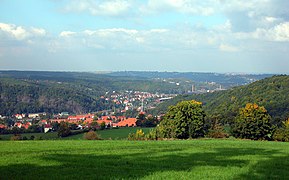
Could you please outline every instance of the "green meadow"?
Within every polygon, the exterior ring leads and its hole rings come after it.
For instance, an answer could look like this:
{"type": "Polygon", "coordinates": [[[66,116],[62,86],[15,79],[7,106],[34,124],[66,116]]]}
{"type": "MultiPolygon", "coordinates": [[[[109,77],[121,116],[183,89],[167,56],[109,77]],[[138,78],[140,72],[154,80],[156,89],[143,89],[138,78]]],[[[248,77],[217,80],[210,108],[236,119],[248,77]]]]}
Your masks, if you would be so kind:
{"type": "Polygon", "coordinates": [[[82,140],[65,140],[27,141],[0,141],[0,179],[69,179],[73,178],[90,179],[288,179],[289,175],[289,143],[260,141],[238,140],[231,140],[202,139],[198,140],[147,141],[105,140],[96,141],[82,140]]]}
{"type": "MultiPolygon", "coordinates": [[[[112,129],[104,130],[100,130],[96,131],[97,133],[100,137],[101,138],[105,140],[111,140],[109,139],[116,140],[120,140],[127,139],[129,133],[135,133],[137,129],[142,129],[144,133],[148,133],[149,132],[151,128],[146,128],[132,127],[128,127],[126,128],[112,129]]],[[[59,138],[57,134],[57,132],[51,132],[47,133],[25,133],[20,135],[29,139],[30,139],[31,136],[34,136],[36,141],[41,139],[44,140],[48,140],[67,139],[71,139],[78,140],[83,139],[84,134],[82,132],[81,134],[73,135],[63,138],[59,138]]],[[[11,136],[13,136],[13,134],[7,134],[5,135],[0,135],[0,140],[10,140],[11,136]]]]}

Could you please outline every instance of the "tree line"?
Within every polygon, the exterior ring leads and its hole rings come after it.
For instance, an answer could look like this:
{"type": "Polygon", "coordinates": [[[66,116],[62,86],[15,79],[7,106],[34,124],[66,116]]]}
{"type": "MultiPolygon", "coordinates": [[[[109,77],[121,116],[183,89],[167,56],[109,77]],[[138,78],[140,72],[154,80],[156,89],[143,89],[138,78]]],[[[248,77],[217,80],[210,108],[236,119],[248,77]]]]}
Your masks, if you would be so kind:
{"type": "Polygon", "coordinates": [[[216,119],[206,119],[206,114],[203,108],[202,103],[194,100],[189,101],[181,101],[174,106],[170,106],[163,119],[158,126],[145,135],[142,131],[138,130],[135,134],[129,134],[129,139],[134,140],[139,140],[148,139],[152,140],[167,139],[184,139],[205,137],[214,138],[225,138],[231,136],[236,138],[258,140],[266,140],[289,141],[289,118],[283,121],[282,127],[277,125],[273,120],[265,108],[254,103],[247,103],[244,107],[239,109],[237,115],[226,129],[225,126],[216,119]]]}

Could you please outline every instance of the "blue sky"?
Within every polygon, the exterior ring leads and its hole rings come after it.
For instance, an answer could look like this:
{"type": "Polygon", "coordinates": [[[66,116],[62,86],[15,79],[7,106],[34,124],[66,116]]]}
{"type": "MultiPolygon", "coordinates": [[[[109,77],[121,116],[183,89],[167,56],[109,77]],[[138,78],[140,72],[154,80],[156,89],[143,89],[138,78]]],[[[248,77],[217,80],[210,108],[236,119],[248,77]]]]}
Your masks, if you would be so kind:
{"type": "Polygon", "coordinates": [[[289,0],[253,0],[249,1],[237,0],[146,0],[139,1],[125,0],[109,0],[103,1],[93,0],[0,0],[0,70],[38,70],[61,71],[112,71],[135,70],[154,71],[219,72],[262,73],[289,73],[289,0]]]}

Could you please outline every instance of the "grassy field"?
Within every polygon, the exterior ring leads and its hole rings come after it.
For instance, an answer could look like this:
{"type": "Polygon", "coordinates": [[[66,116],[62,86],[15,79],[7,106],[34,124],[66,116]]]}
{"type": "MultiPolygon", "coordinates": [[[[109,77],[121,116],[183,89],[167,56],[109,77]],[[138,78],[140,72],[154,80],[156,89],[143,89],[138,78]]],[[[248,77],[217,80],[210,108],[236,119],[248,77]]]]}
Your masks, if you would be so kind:
{"type": "MultiPolygon", "coordinates": [[[[58,132],[53,132],[49,133],[24,133],[20,135],[23,137],[24,137],[24,136],[28,138],[29,140],[31,136],[34,136],[35,138],[35,140],[41,140],[39,139],[46,140],[50,140],[59,139],[57,133],[58,132]]],[[[3,140],[10,140],[11,136],[13,136],[13,134],[7,134],[3,135],[0,135],[0,139],[3,140]]]]}
{"type": "Polygon", "coordinates": [[[0,179],[64,179],[79,178],[83,179],[87,178],[94,179],[288,179],[289,175],[289,143],[235,140],[185,140],[163,141],[120,141],[116,140],[112,141],[105,140],[99,141],[75,140],[49,141],[0,141],[0,179]]]}
{"type": "MultiPolygon", "coordinates": [[[[128,127],[126,128],[113,129],[105,130],[98,130],[97,132],[103,140],[104,139],[112,139],[114,140],[127,139],[129,133],[135,133],[137,129],[142,129],[145,133],[149,132],[150,128],[128,127]]],[[[44,140],[55,140],[60,139],[57,134],[57,132],[50,132],[48,133],[27,133],[21,134],[22,137],[26,136],[29,140],[32,135],[35,137],[35,140],[43,139],[44,140]]],[[[84,134],[83,133],[81,134],[74,135],[67,137],[61,139],[74,139],[80,140],[78,139],[83,139],[84,134]]],[[[13,136],[13,134],[9,134],[5,135],[0,135],[0,139],[3,140],[10,140],[11,136],[13,136]]]]}
{"type": "MultiPolygon", "coordinates": [[[[97,134],[99,134],[101,139],[105,139],[106,140],[110,139],[115,140],[123,140],[128,138],[128,134],[131,133],[135,133],[137,129],[142,129],[144,133],[148,133],[149,132],[151,128],[145,128],[133,127],[129,127],[127,128],[112,129],[106,130],[99,130],[98,129],[97,134]]],[[[77,135],[71,136],[64,138],[67,139],[83,139],[84,134],[79,134],[77,135]]]]}

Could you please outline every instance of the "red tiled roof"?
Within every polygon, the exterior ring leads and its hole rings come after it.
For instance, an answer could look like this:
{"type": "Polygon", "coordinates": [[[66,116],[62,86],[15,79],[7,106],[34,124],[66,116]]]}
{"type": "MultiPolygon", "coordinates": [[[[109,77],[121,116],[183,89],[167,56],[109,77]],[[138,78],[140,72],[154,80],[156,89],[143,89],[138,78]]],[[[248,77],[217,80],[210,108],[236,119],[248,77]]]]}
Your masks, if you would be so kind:
{"type": "Polygon", "coordinates": [[[93,122],[93,118],[88,118],[83,122],[85,123],[89,123],[93,122]]]}
{"type": "Polygon", "coordinates": [[[108,116],[103,116],[99,119],[103,120],[107,120],[111,118],[108,116]]]}
{"type": "Polygon", "coordinates": [[[47,124],[43,127],[47,128],[51,128],[53,127],[49,124],[47,124]]]}
{"type": "Polygon", "coordinates": [[[98,120],[96,121],[99,125],[103,122],[105,122],[106,125],[109,124],[113,123],[112,122],[112,120],[98,120]]]}
{"type": "Polygon", "coordinates": [[[54,122],[58,122],[59,123],[65,121],[69,121],[66,119],[52,119],[49,121],[54,122]]]}
{"type": "Polygon", "coordinates": [[[122,127],[129,126],[136,126],[136,120],[138,119],[134,118],[130,118],[126,119],[117,123],[116,126],[122,127]]]}
{"type": "Polygon", "coordinates": [[[95,115],[93,114],[85,114],[83,115],[69,116],[68,117],[69,120],[83,120],[87,118],[91,118],[95,115]]]}

